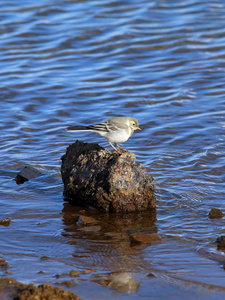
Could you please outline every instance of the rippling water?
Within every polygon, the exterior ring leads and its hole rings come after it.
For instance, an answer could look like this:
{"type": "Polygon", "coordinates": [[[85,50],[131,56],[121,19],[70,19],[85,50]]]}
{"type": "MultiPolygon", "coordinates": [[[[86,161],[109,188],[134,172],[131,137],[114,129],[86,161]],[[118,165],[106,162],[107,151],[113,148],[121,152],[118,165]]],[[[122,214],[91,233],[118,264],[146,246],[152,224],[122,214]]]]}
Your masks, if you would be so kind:
{"type": "Polygon", "coordinates": [[[20,281],[39,283],[47,282],[57,283],[56,275],[75,269],[81,272],[76,285],[70,289],[85,299],[93,299],[93,292],[100,299],[156,299],[164,297],[175,299],[213,299],[223,299],[225,289],[223,264],[225,260],[224,252],[216,249],[215,239],[225,233],[224,219],[210,220],[207,215],[212,207],[220,208],[224,213],[225,185],[224,133],[225,123],[225,17],[225,1],[169,0],[147,1],[74,1],[41,0],[34,4],[30,1],[7,0],[1,2],[0,18],[1,22],[0,71],[1,184],[0,219],[8,217],[13,221],[9,227],[0,226],[1,254],[11,267],[6,271],[0,270],[1,275],[12,276],[20,281]],[[60,174],[61,157],[69,144],[78,139],[88,142],[95,141],[108,148],[107,142],[100,137],[89,133],[81,134],[67,133],[64,129],[70,124],[88,124],[102,121],[117,115],[135,116],[140,122],[142,131],[133,135],[124,146],[135,153],[137,160],[144,164],[155,179],[157,195],[157,216],[149,216],[144,213],[118,216],[89,212],[71,206],[63,201],[63,186],[60,174]],[[129,272],[140,284],[140,289],[129,295],[103,286],[96,278],[120,271],[129,272]],[[163,241],[157,245],[133,247],[129,244],[128,231],[158,231],[163,241]],[[40,169],[42,176],[18,186],[13,179],[26,164],[40,169]],[[100,221],[95,226],[81,227],[74,220],[79,213],[93,216],[100,221]],[[151,272],[156,276],[151,279],[146,276],[151,272]]]}

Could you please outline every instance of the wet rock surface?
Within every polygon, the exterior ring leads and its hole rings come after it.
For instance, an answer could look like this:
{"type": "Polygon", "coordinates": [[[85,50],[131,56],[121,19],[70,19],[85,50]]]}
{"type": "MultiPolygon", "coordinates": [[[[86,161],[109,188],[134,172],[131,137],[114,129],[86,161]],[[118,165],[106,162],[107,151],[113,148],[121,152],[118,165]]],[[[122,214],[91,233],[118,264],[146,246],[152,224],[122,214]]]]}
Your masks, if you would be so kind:
{"type": "Polygon", "coordinates": [[[54,300],[58,299],[63,300],[80,300],[80,299],[77,295],[70,291],[61,289],[57,287],[53,287],[49,284],[45,284],[37,286],[33,284],[23,284],[16,281],[15,279],[11,278],[0,278],[0,293],[1,299],[27,300],[42,299],[54,300]]]}
{"type": "Polygon", "coordinates": [[[223,216],[223,214],[221,210],[216,208],[212,208],[209,213],[208,215],[210,219],[211,217],[212,219],[215,218],[222,218],[223,216]]]}
{"type": "Polygon", "coordinates": [[[17,175],[15,179],[17,184],[22,184],[26,181],[30,181],[28,180],[33,179],[37,177],[41,174],[41,173],[42,172],[37,169],[33,167],[28,165],[29,166],[25,166],[17,175]]]}
{"type": "Polygon", "coordinates": [[[68,147],[66,153],[62,158],[61,174],[64,185],[64,193],[65,199],[77,205],[82,205],[88,207],[94,207],[100,210],[118,212],[126,212],[147,210],[156,206],[154,180],[152,176],[148,174],[147,169],[141,164],[135,162],[135,155],[127,151],[121,154],[111,152],[94,143],[85,143],[78,141],[68,147]]]}
{"type": "Polygon", "coordinates": [[[0,225],[5,226],[6,226],[6,227],[10,225],[11,221],[9,218],[4,218],[6,219],[0,220],[0,225]]]}

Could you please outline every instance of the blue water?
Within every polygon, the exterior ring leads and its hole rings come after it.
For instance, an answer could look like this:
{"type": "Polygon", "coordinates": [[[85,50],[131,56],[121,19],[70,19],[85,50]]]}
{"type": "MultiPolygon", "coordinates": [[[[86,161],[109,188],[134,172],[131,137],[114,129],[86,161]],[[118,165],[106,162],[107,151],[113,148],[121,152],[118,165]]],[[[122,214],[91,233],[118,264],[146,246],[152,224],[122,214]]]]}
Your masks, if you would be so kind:
{"type": "Polygon", "coordinates": [[[11,276],[23,282],[58,284],[55,275],[75,269],[81,272],[74,287],[68,288],[84,299],[93,299],[93,293],[100,299],[160,299],[164,297],[175,299],[223,299],[225,289],[223,265],[225,261],[224,252],[218,249],[214,242],[218,236],[225,234],[224,218],[212,220],[207,217],[211,207],[220,208],[225,214],[225,160],[224,156],[225,124],[225,5],[224,1],[202,1],[190,0],[178,1],[89,1],[56,1],[41,0],[34,4],[30,1],[2,0],[0,14],[0,126],[1,130],[0,193],[0,220],[9,217],[12,221],[9,227],[0,226],[1,248],[0,253],[10,266],[8,270],[0,270],[1,276],[11,276]],[[122,146],[135,153],[137,160],[146,166],[155,179],[157,202],[156,221],[146,227],[146,215],[141,214],[115,217],[94,212],[94,217],[103,221],[92,227],[79,227],[74,220],[77,215],[93,213],[69,206],[63,199],[63,185],[60,174],[61,158],[69,144],[79,139],[85,142],[97,142],[110,149],[108,143],[102,137],[88,133],[67,133],[64,128],[72,124],[90,124],[104,121],[112,116],[135,116],[139,121],[142,131],[136,133],[122,146]],[[102,285],[96,278],[120,271],[129,272],[140,284],[140,288],[130,294],[118,291],[102,285]],[[163,241],[159,244],[134,247],[129,243],[128,230],[150,230],[150,226],[156,228],[163,241]],[[21,185],[17,185],[13,178],[26,164],[35,167],[42,172],[40,176],[21,185]],[[150,272],[156,276],[152,279],[146,277],[150,272]],[[41,259],[45,255],[49,259],[41,259]]]}

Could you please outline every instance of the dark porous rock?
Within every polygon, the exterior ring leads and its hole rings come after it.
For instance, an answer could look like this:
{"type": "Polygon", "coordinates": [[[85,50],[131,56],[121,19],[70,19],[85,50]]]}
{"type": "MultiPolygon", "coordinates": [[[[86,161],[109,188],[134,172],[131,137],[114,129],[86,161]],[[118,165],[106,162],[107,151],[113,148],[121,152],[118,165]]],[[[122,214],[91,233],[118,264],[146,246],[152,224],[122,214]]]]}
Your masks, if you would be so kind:
{"type": "Polygon", "coordinates": [[[56,287],[52,287],[52,285],[45,283],[41,285],[37,286],[33,284],[25,284],[17,282],[15,279],[11,278],[0,278],[0,291],[1,299],[27,300],[42,299],[54,300],[58,299],[63,300],[82,300],[77,295],[70,291],[61,289],[61,288],[56,287]]]}
{"type": "Polygon", "coordinates": [[[223,216],[223,214],[221,210],[216,208],[212,208],[209,213],[209,215],[208,213],[209,218],[222,218],[223,216]]]}
{"type": "Polygon", "coordinates": [[[135,154],[126,151],[120,154],[116,152],[112,153],[108,150],[103,148],[95,143],[85,143],[78,141],[68,147],[65,155],[62,156],[62,161],[61,172],[64,185],[64,193],[65,199],[70,201],[74,204],[89,207],[94,207],[100,210],[118,212],[123,212],[140,211],[155,208],[156,204],[154,182],[153,177],[147,173],[147,169],[141,164],[135,162],[135,154]]]}

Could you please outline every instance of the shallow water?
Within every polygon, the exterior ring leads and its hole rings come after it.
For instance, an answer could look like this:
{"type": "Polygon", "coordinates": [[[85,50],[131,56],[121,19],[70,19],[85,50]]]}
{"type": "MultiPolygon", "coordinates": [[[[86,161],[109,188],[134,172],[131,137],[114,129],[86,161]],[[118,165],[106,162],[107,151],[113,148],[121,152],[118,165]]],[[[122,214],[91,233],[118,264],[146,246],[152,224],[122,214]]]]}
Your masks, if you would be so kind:
{"type": "Polygon", "coordinates": [[[225,1],[199,1],[193,0],[175,1],[59,1],[41,0],[33,5],[30,1],[1,1],[0,91],[1,164],[0,169],[0,220],[9,217],[12,221],[9,227],[0,226],[1,246],[0,252],[11,268],[0,271],[2,276],[12,276],[20,281],[39,284],[45,282],[54,284],[67,279],[68,276],[56,278],[57,274],[67,273],[73,269],[81,272],[74,287],[68,288],[84,299],[111,299],[159,299],[166,296],[172,299],[223,299],[225,290],[224,252],[217,249],[215,241],[218,236],[225,234],[224,218],[214,220],[208,219],[208,213],[212,207],[220,208],[224,213],[225,185],[224,133],[225,121],[225,85],[224,81],[225,67],[225,1]],[[89,124],[120,115],[134,116],[139,120],[142,131],[134,134],[123,146],[135,153],[137,160],[146,166],[155,179],[157,202],[156,214],[140,213],[114,216],[73,207],[64,201],[60,170],[61,158],[68,145],[78,139],[88,142],[96,141],[105,147],[110,147],[105,140],[90,133],[67,133],[64,129],[71,124],[89,124]],[[121,291],[104,286],[100,279],[114,272],[128,272],[141,286],[135,291],[121,291]],[[129,232],[158,232],[163,242],[153,245],[132,245],[129,240],[129,232]],[[18,186],[13,178],[26,164],[41,169],[41,176],[18,186]],[[100,222],[91,226],[81,226],[74,221],[80,213],[95,217],[100,222]],[[154,274],[154,278],[147,277],[149,273],[154,274]]]}

